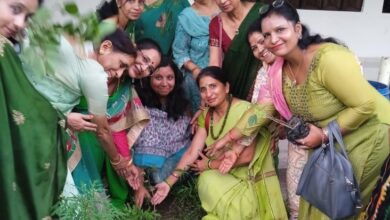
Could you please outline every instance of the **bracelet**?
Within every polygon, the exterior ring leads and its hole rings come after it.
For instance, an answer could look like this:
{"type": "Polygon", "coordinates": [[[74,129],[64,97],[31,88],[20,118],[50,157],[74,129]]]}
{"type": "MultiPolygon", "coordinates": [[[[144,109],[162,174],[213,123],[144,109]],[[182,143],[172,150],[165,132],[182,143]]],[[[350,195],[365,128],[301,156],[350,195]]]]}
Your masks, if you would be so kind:
{"type": "Polygon", "coordinates": [[[168,188],[172,188],[172,186],[173,185],[169,184],[167,180],[163,180],[163,182],[164,182],[170,187],[168,188]]]}
{"type": "Polygon", "coordinates": [[[325,140],[328,139],[329,141],[329,131],[327,127],[323,127],[325,128],[322,128],[322,143],[325,143],[325,140]]]}
{"type": "Polygon", "coordinates": [[[209,159],[207,163],[207,165],[208,169],[212,169],[211,165],[212,159],[209,159]]]}
{"type": "Polygon", "coordinates": [[[115,166],[119,165],[122,161],[122,157],[119,153],[118,155],[119,157],[119,161],[117,162],[115,162],[110,159],[110,163],[114,166],[115,166]]]}
{"type": "Polygon", "coordinates": [[[176,178],[179,179],[180,177],[180,176],[173,172],[171,175],[176,178]]]}
{"type": "Polygon", "coordinates": [[[133,158],[131,158],[128,163],[127,166],[131,166],[133,161],[133,158]]]}

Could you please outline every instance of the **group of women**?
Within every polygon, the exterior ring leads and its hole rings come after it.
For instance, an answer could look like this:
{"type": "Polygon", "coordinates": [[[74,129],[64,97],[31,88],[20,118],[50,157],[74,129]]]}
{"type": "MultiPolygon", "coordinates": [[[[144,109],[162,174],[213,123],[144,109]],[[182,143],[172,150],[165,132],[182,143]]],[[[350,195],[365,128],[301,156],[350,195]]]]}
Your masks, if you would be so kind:
{"type": "MultiPolygon", "coordinates": [[[[306,26],[301,23],[297,10],[286,1],[277,0],[269,4],[236,0],[195,0],[191,7],[187,1],[141,0],[103,2],[97,12],[101,20],[113,22],[117,29],[102,40],[99,45],[92,45],[67,36],[59,36],[55,52],[50,51],[50,59],[46,62],[23,53],[17,54],[14,49],[28,20],[43,2],[39,0],[0,0],[0,103],[1,148],[0,153],[0,211],[6,219],[43,219],[50,216],[52,206],[62,194],[66,196],[77,196],[84,185],[90,186],[97,183],[102,187],[104,178],[113,204],[120,208],[126,203],[133,188],[135,205],[141,207],[145,198],[149,198],[152,204],[160,204],[168,195],[172,187],[186,170],[191,169],[199,173],[197,186],[202,207],[207,213],[205,219],[328,219],[327,216],[302,198],[295,196],[296,185],[310,150],[329,140],[325,128],[330,121],[336,120],[340,127],[361,193],[364,209],[353,218],[365,217],[371,219],[380,218],[388,208],[382,206],[389,203],[380,194],[388,179],[388,163],[380,170],[389,154],[390,103],[371,87],[363,77],[359,63],[353,53],[334,39],[310,34],[306,26]],[[310,132],[306,137],[289,144],[288,177],[288,213],[284,203],[273,152],[275,140],[283,137],[281,130],[272,125],[268,118],[277,115],[286,122],[293,116],[299,116],[309,124],[310,132]],[[190,120],[199,107],[203,109],[197,120],[198,127],[192,136],[190,120]],[[41,66],[51,65],[43,75],[33,68],[42,62],[41,66]],[[144,185],[146,178],[157,190],[152,192],[144,185]]],[[[23,48],[35,47],[26,43],[23,48]]]]}

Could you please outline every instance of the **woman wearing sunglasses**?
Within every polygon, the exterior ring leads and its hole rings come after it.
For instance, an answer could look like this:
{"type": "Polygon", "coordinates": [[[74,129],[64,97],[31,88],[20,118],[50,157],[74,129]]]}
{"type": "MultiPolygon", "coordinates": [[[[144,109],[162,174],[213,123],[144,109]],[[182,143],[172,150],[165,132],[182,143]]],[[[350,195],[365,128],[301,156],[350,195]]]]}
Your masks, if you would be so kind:
{"type": "MultiPolygon", "coordinates": [[[[370,196],[378,177],[381,166],[389,154],[389,145],[390,103],[382,96],[364,79],[360,65],[354,54],[344,46],[337,44],[335,40],[330,38],[324,39],[319,35],[310,35],[307,28],[300,21],[297,10],[287,2],[278,0],[260,10],[261,30],[265,38],[265,46],[275,55],[283,58],[281,81],[285,100],[292,114],[300,116],[309,123],[310,131],[307,137],[296,141],[309,151],[328,141],[326,126],[331,120],[336,120],[340,126],[348,156],[352,164],[355,176],[359,184],[363,206],[368,204],[370,196]]],[[[257,126],[248,127],[246,121],[257,114],[262,115],[261,109],[248,114],[242,118],[241,123],[231,133],[234,138],[256,132],[256,128],[263,126],[266,120],[257,122],[257,126]]],[[[329,219],[326,215],[306,201],[301,199],[299,211],[299,219],[329,219]]],[[[220,145],[224,146],[228,141],[228,137],[224,137],[220,145]]],[[[358,218],[361,213],[353,217],[358,218]]]]}

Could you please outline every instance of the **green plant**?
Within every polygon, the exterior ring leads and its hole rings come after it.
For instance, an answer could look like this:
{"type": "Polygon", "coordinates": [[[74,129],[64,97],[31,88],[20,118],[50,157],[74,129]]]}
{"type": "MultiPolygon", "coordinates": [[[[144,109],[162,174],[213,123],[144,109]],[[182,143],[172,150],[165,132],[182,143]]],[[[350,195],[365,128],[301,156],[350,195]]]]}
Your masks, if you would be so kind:
{"type": "Polygon", "coordinates": [[[116,27],[114,23],[110,22],[100,22],[95,13],[80,14],[77,5],[72,2],[64,3],[63,10],[63,14],[69,15],[70,19],[63,23],[52,23],[52,12],[43,7],[34,15],[27,30],[28,42],[29,46],[23,48],[22,56],[25,57],[25,61],[35,70],[34,73],[38,73],[44,75],[48,75],[54,73],[53,62],[51,58],[53,53],[57,53],[57,49],[60,42],[61,35],[65,35],[72,36],[80,42],[90,41],[97,45],[104,36],[114,31],[116,27]],[[38,57],[42,59],[35,59],[38,57]]]}
{"type": "Polygon", "coordinates": [[[145,220],[152,220],[161,218],[157,212],[149,210],[142,210],[127,204],[124,208],[120,209],[114,207],[109,198],[104,192],[101,186],[94,184],[88,187],[85,185],[81,187],[79,195],[68,197],[62,197],[58,203],[53,208],[52,215],[64,220],[120,220],[124,219],[145,220]]]}
{"type": "Polygon", "coordinates": [[[170,206],[171,211],[175,219],[186,220],[190,220],[201,219],[205,214],[201,206],[201,203],[199,198],[196,184],[197,180],[197,177],[187,173],[181,180],[179,183],[172,188],[171,197],[173,198],[172,202],[170,206]]]}

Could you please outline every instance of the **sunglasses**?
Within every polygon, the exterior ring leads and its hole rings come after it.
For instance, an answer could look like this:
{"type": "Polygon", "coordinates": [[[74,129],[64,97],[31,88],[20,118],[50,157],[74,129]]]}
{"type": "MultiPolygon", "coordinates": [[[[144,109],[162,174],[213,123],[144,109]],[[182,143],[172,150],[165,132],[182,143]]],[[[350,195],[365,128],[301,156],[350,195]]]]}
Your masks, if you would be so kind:
{"type": "Polygon", "coordinates": [[[139,53],[140,52],[142,59],[143,62],[147,65],[147,69],[149,73],[149,75],[152,75],[155,71],[155,69],[151,63],[152,63],[149,57],[145,56],[140,48],[139,50],[138,48],[139,53]]]}
{"type": "Polygon", "coordinates": [[[259,10],[259,14],[262,15],[266,14],[271,8],[271,7],[275,8],[279,8],[284,5],[285,1],[283,0],[276,0],[274,1],[270,4],[266,4],[262,6],[259,10]]]}

